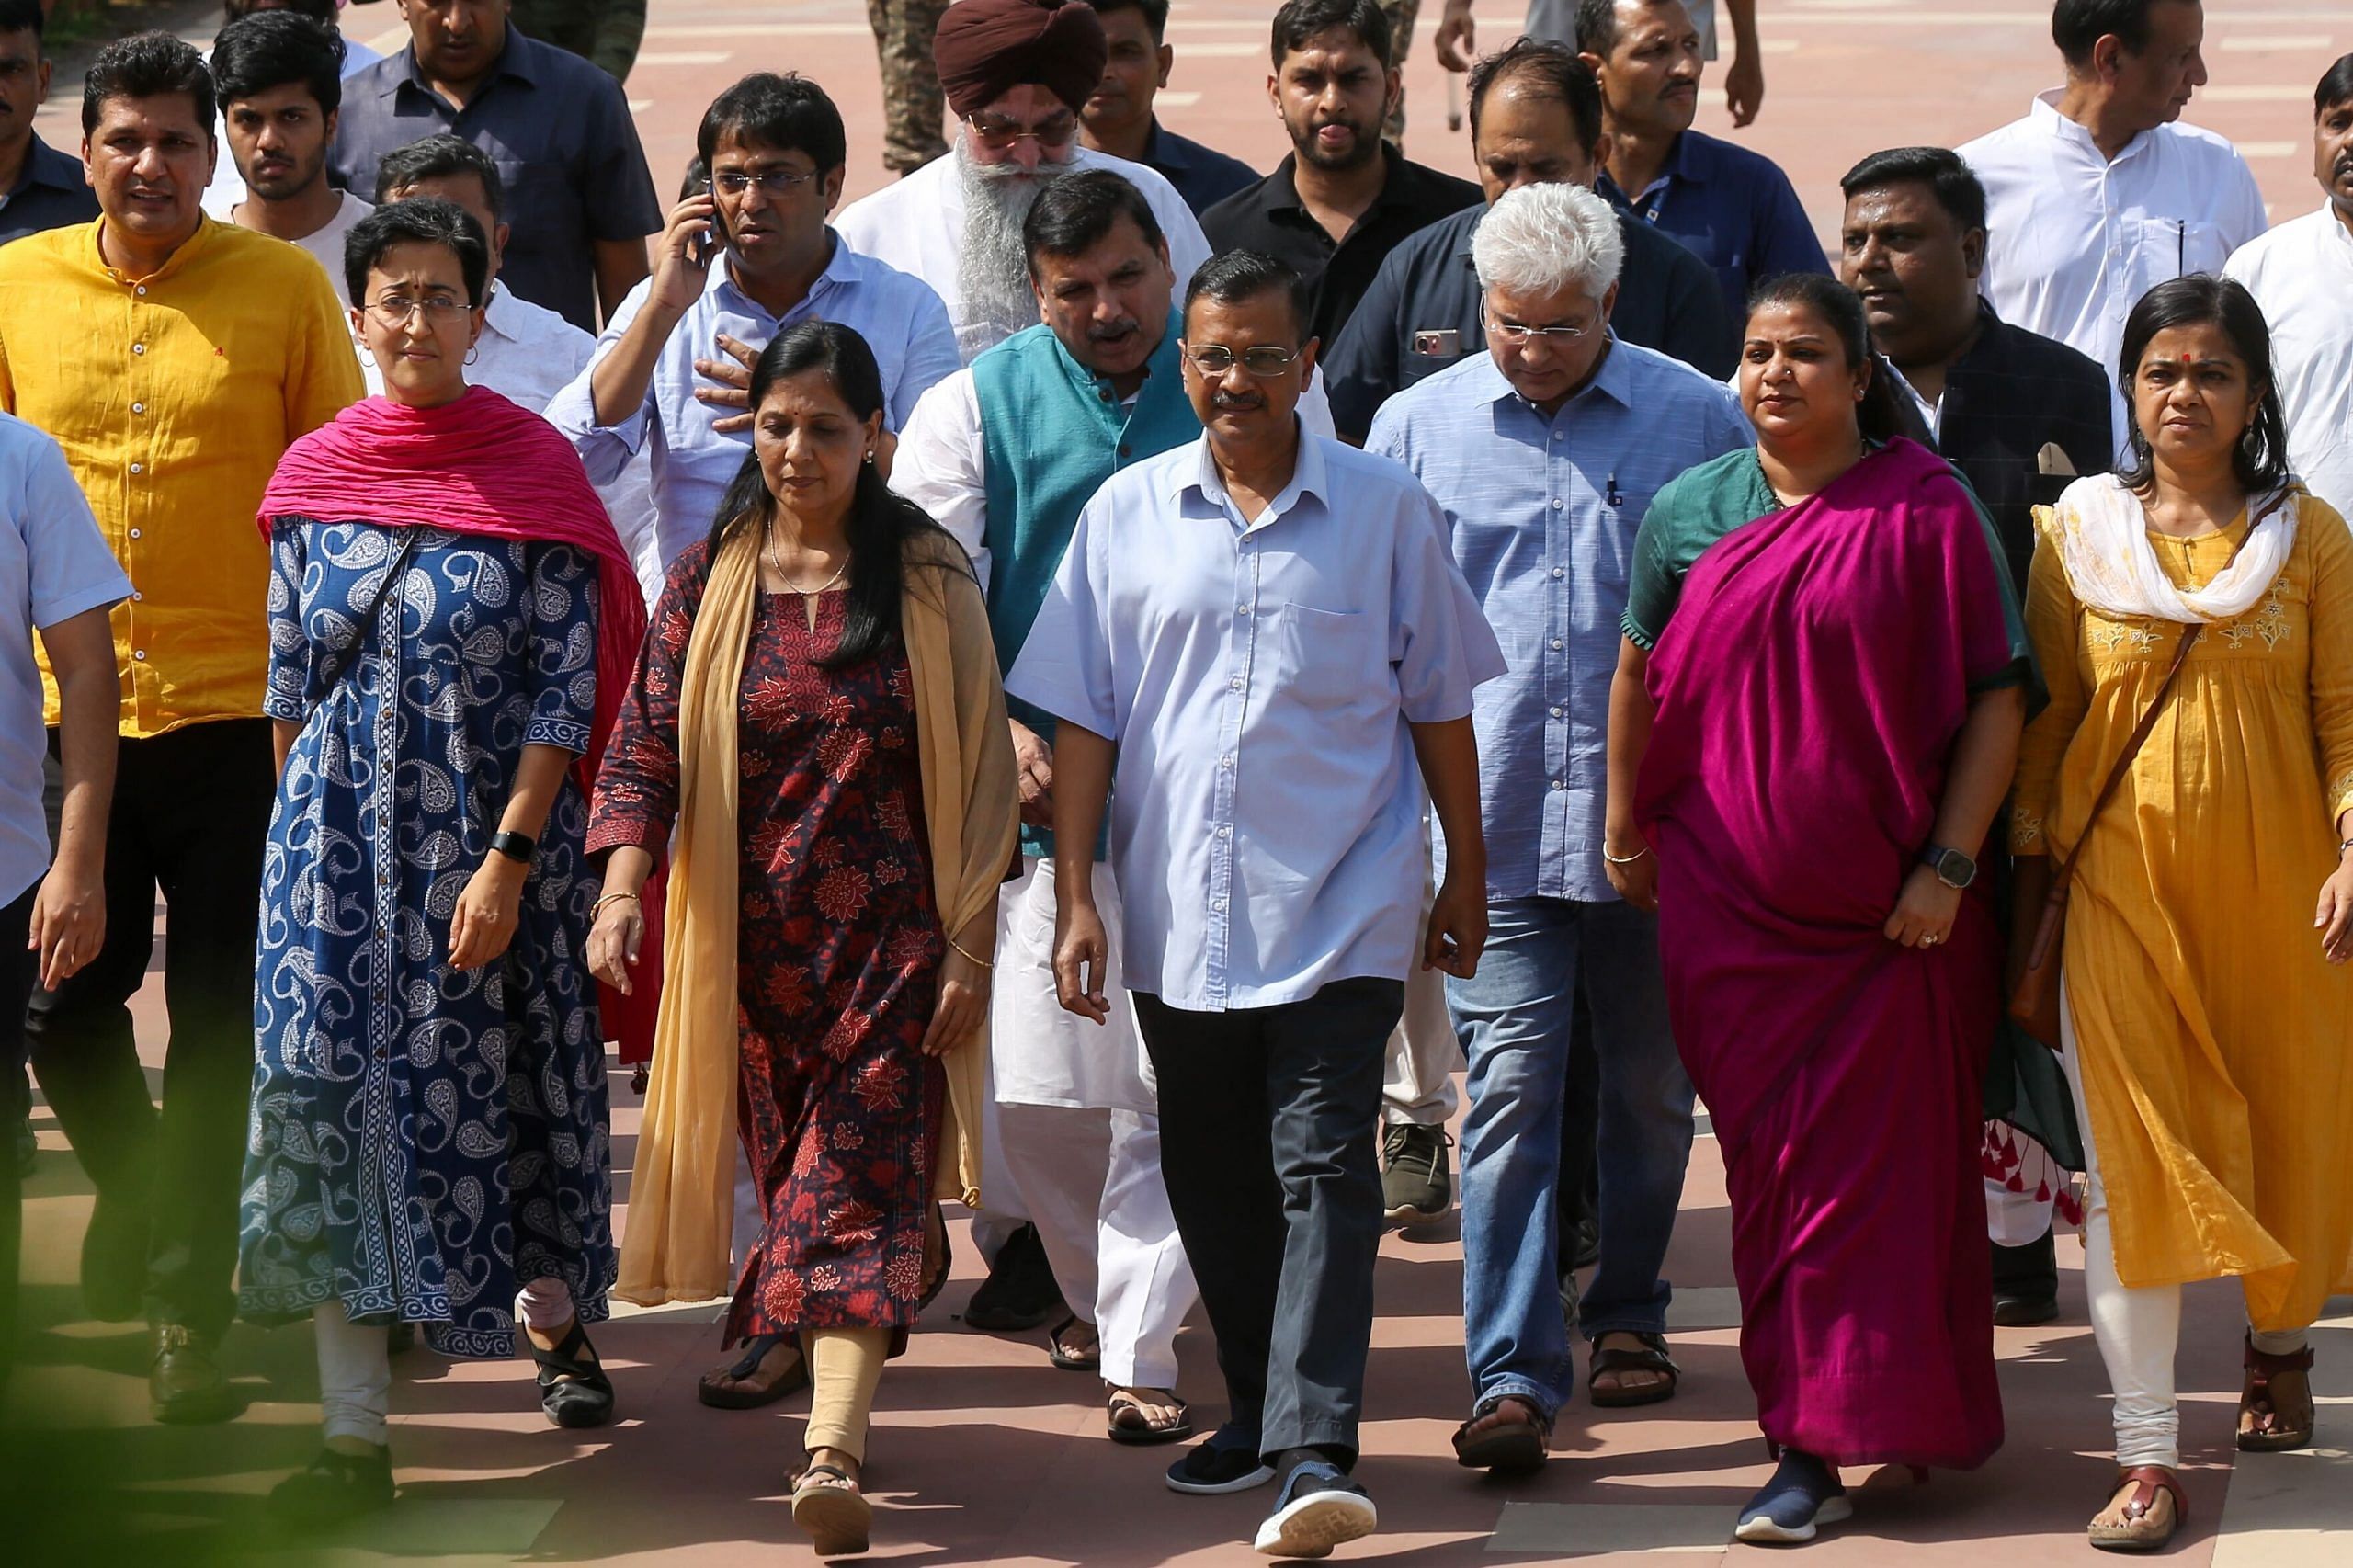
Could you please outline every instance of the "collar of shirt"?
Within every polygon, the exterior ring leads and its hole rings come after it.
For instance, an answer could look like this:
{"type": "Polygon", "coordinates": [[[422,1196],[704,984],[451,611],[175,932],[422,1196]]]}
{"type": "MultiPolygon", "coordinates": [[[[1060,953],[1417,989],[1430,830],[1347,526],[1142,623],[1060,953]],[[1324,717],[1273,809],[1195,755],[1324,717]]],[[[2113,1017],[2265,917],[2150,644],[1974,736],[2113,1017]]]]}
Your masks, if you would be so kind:
{"type": "Polygon", "coordinates": [[[829,225],[826,232],[830,252],[825,265],[800,301],[781,315],[772,312],[745,291],[734,280],[731,266],[722,256],[720,265],[712,266],[705,284],[705,299],[715,300],[718,307],[780,324],[788,317],[810,312],[820,299],[835,289],[853,288],[859,278],[857,255],[829,225]]]}
{"type": "MultiPolygon", "coordinates": [[[[1412,205],[1415,200],[1416,172],[1415,166],[1392,144],[1383,143],[1384,178],[1381,191],[1351,227],[1351,234],[1371,223],[1376,215],[1392,207],[1412,205]]],[[[1301,222],[1321,228],[1298,194],[1295,181],[1296,153],[1285,156],[1267,187],[1267,211],[1296,213],[1301,222]]]]}
{"type": "Polygon", "coordinates": [[[1630,209],[1649,209],[1643,213],[1646,221],[1656,222],[1656,209],[1677,186],[1701,186],[1709,183],[1716,170],[1717,160],[1709,139],[1695,131],[1679,133],[1659,175],[1634,199],[1620,190],[1606,169],[1597,170],[1597,191],[1630,209]]]}
{"type": "Polygon", "coordinates": [[[1154,168],[1185,170],[1192,165],[1191,147],[1182,139],[1164,131],[1155,115],[1139,162],[1154,168]]]}
{"type": "Polygon", "coordinates": [[[500,79],[512,79],[529,88],[537,86],[537,51],[545,48],[518,31],[509,19],[502,50],[466,106],[452,106],[425,77],[413,43],[404,46],[398,57],[404,63],[405,73],[391,75],[380,91],[380,97],[395,96],[404,89],[413,89],[442,107],[461,113],[482,101],[500,79]]]}
{"type": "Polygon", "coordinates": [[[75,159],[50,146],[36,134],[30,140],[19,175],[14,185],[4,195],[9,199],[20,195],[36,184],[65,191],[86,187],[82,166],[75,159]]]}
{"type": "Polygon", "coordinates": [[[490,286],[484,313],[484,327],[510,343],[521,343],[513,304],[515,297],[494,278],[490,286]]]}
{"type": "Polygon", "coordinates": [[[2138,132],[2112,160],[2101,152],[2086,128],[2062,113],[2058,107],[2065,89],[2053,87],[2038,95],[2029,108],[2029,122],[2043,130],[2080,160],[2091,165],[2112,167],[2124,164],[2143,154],[2153,143],[2153,132],[2138,132]]]}
{"type": "Polygon", "coordinates": [[[1218,467],[1210,437],[1205,432],[1197,444],[1197,462],[1189,470],[1182,463],[1171,465],[1168,495],[1181,505],[1188,495],[1195,495],[1225,517],[1242,535],[1256,533],[1273,525],[1295,507],[1303,497],[1311,494],[1328,506],[1331,503],[1330,484],[1320,439],[1306,432],[1293,414],[1297,443],[1293,474],[1285,488],[1270,500],[1255,522],[1245,522],[1224,483],[1218,467]]]}
{"type": "Polygon", "coordinates": [[[100,240],[106,222],[103,216],[86,229],[86,259],[95,270],[120,285],[138,288],[143,292],[147,288],[170,280],[208,247],[220,222],[209,216],[199,215],[198,229],[155,272],[138,278],[128,276],[106,261],[100,240]]]}
{"type": "Polygon", "coordinates": [[[1631,358],[1618,351],[1619,339],[1605,327],[1609,346],[1595,373],[1553,415],[1547,416],[1539,406],[1523,397],[1510,383],[1490,352],[1479,355],[1481,368],[1470,373],[1478,379],[1480,390],[1489,403],[1513,403],[1549,426],[1594,396],[1604,396],[1629,409],[1634,405],[1631,358]]]}
{"type": "MultiPolygon", "coordinates": [[[[1072,384],[1088,395],[1123,406],[1131,405],[1141,394],[1142,388],[1123,397],[1115,395],[1109,379],[1099,376],[1072,355],[1057,335],[1053,343],[1054,358],[1072,384]]],[[[1144,369],[1145,381],[1162,375],[1181,376],[1178,345],[1182,331],[1181,314],[1173,305],[1164,324],[1163,337],[1147,359],[1144,369]]]]}

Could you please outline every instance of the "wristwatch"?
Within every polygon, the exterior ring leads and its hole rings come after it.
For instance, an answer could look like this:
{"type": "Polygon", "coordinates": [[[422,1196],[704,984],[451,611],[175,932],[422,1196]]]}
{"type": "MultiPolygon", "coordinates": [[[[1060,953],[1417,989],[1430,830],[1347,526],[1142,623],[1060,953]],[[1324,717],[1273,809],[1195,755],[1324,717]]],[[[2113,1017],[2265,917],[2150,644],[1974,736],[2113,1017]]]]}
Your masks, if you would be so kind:
{"type": "Polygon", "coordinates": [[[499,831],[491,839],[489,845],[491,850],[527,865],[533,860],[536,850],[536,841],[531,837],[511,831],[499,831]]]}
{"type": "Polygon", "coordinates": [[[1963,890],[1970,886],[1977,874],[1977,864],[1972,858],[1958,851],[1931,844],[1923,850],[1920,858],[1921,863],[1932,869],[1942,883],[1954,890],[1963,890]]]}

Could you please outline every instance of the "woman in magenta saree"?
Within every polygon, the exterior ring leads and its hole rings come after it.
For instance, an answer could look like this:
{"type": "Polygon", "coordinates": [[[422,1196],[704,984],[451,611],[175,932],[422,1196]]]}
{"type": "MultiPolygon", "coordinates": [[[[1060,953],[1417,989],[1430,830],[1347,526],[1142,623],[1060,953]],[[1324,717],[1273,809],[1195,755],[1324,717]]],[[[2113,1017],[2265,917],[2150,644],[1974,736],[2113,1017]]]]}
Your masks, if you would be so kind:
{"type": "Polygon", "coordinates": [[[1851,1511],[1835,1467],[1880,1461],[1969,1469],[1985,1460],[2004,1437],[1988,1312],[1989,1260],[1979,1158],[1983,1067],[2000,1016],[2001,954],[1988,890],[1973,883],[1973,860],[2006,791],[2026,710],[2027,643],[1988,521],[1949,464],[1909,440],[1889,438],[1887,388],[1875,386],[1855,297],[1825,278],[1768,283],[1751,311],[1739,383],[1759,445],[1691,471],[1659,493],[1643,524],[1612,710],[1608,857],[1623,894],[1656,905],[1673,1028],[1727,1163],[1745,1364],[1781,1468],[1742,1516],[1741,1540],[1802,1541],[1851,1511]]]}

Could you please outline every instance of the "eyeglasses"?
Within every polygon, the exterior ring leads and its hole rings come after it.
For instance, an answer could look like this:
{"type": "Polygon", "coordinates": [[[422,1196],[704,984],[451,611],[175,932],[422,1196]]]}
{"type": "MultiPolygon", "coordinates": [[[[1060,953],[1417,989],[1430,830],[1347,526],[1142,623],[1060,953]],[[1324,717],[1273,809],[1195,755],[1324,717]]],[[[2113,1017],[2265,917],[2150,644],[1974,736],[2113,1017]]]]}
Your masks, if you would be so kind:
{"type": "Polygon", "coordinates": [[[1220,377],[1230,371],[1238,360],[1245,370],[1254,377],[1267,379],[1280,376],[1289,370],[1299,357],[1296,351],[1273,346],[1259,345],[1247,347],[1239,354],[1221,346],[1208,346],[1199,348],[1187,347],[1186,354],[1204,376],[1220,377]]]}
{"type": "Polygon", "coordinates": [[[816,179],[819,171],[801,173],[779,169],[756,173],[735,170],[722,171],[711,176],[711,184],[718,192],[732,197],[740,197],[756,185],[765,195],[779,198],[789,196],[799,187],[816,179]]]}
{"type": "Polygon", "coordinates": [[[1007,152],[1024,139],[1035,141],[1041,151],[1060,149],[1071,143],[1078,133],[1076,117],[1065,111],[1033,128],[1000,117],[969,116],[965,121],[981,145],[994,152],[1007,152]]]}
{"type": "Polygon", "coordinates": [[[368,303],[365,308],[381,324],[394,328],[404,326],[415,313],[422,312],[428,330],[437,330],[452,323],[473,308],[467,302],[443,298],[411,300],[398,295],[386,295],[368,303]]]}
{"type": "Polygon", "coordinates": [[[1502,321],[1490,311],[1483,312],[1486,332],[1490,337],[1514,347],[1524,347],[1532,339],[1541,339],[1550,346],[1563,346],[1581,338],[1594,329],[1591,324],[1536,326],[1502,321]]]}

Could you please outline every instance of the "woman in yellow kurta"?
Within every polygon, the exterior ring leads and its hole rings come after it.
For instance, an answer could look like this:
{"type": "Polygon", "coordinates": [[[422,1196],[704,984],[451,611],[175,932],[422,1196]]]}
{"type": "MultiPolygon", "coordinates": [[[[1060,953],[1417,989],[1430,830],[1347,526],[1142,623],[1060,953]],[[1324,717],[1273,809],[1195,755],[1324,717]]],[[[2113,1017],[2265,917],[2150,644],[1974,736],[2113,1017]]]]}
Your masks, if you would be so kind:
{"type": "Polygon", "coordinates": [[[2250,1324],[2238,1446],[2255,1450],[2304,1446],[2313,1426],[2304,1331],[2353,1278],[2353,864],[2341,852],[2353,829],[2353,541],[2342,518],[2288,477],[2264,320],[2239,285],[2195,276],[2153,290],[2127,322],[2120,369],[2131,403],[2132,471],[2075,483],[2040,524],[2028,600],[2028,628],[2052,695],[2022,745],[2012,844],[2021,860],[2019,933],[2032,933],[2052,866],[2084,840],[2066,921],[2063,970],[2065,1057],[2089,1136],[2086,1275],[2095,1332],[2115,1392],[2119,1489],[2089,1530],[2094,1544],[2142,1550],[2166,1540],[2182,1516],[2173,1368],[2181,1283],[2228,1275],[2242,1278],[2250,1324]],[[2113,800],[2086,821],[2192,623],[2204,624],[2160,716],[2113,800]]]}

